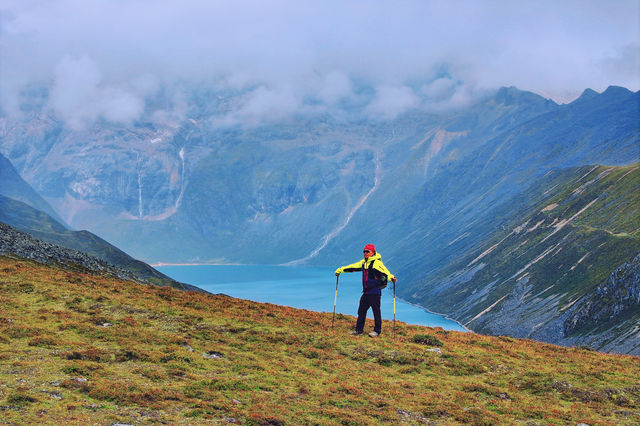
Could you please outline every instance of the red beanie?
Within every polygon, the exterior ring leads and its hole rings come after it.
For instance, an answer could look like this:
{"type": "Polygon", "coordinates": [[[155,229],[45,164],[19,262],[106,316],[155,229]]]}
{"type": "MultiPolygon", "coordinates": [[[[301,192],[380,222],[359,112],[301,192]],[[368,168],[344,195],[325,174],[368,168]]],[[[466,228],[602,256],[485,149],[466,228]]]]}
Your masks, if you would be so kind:
{"type": "Polygon", "coordinates": [[[364,250],[369,250],[373,252],[377,251],[376,250],[374,245],[372,244],[367,244],[366,246],[365,244],[364,250]]]}

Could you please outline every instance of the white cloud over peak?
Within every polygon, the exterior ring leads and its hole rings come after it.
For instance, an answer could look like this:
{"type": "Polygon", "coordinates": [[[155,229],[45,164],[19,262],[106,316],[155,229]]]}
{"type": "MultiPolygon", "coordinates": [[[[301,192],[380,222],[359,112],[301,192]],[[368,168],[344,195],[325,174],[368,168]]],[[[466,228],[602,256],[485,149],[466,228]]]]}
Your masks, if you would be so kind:
{"type": "Polygon", "coordinates": [[[411,88],[404,86],[381,86],[376,89],[376,95],[372,102],[368,105],[367,110],[374,116],[391,119],[406,111],[413,109],[419,106],[420,100],[411,88]]]}
{"type": "Polygon", "coordinates": [[[190,84],[221,84],[242,95],[226,119],[230,121],[277,119],[308,108],[308,99],[315,99],[330,108],[355,97],[362,110],[388,118],[417,107],[448,107],[469,101],[480,90],[513,85],[563,102],[571,100],[586,88],[603,91],[608,85],[620,85],[635,91],[639,89],[639,1],[526,0],[515,2],[492,0],[469,1],[407,0],[392,3],[380,0],[315,0],[302,2],[289,0],[238,0],[231,2],[204,0],[131,0],[124,2],[108,0],[4,0],[0,5],[0,108],[5,112],[18,111],[20,90],[33,83],[50,87],[50,107],[58,115],[76,126],[99,118],[126,123],[143,113],[146,98],[161,88],[190,84]],[[362,84],[372,87],[375,92],[363,98],[362,84]]]}
{"type": "Polygon", "coordinates": [[[144,108],[144,100],[131,92],[116,86],[111,86],[103,82],[101,73],[94,62],[85,56],[79,59],[63,58],[54,70],[53,82],[50,95],[50,104],[54,111],[73,128],[79,129],[100,117],[104,118],[110,121],[127,124],[139,117],[144,108]]]}

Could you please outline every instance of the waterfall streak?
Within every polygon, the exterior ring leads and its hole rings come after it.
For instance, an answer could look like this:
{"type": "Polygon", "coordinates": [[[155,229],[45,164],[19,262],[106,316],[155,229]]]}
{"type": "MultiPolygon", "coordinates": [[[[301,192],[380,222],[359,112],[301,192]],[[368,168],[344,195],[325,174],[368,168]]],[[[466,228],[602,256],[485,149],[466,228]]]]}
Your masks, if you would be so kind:
{"type": "Polygon", "coordinates": [[[354,215],[362,206],[377,188],[379,183],[379,174],[381,166],[378,153],[375,154],[375,167],[374,184],[370,190],[362,197],[359,200],[354,207],[350,210],[342,224],[323,237],[321,244],[308,255],[306,257],[291,261],[284,264],[289,266],[301,264],[317,256],[322,249],[349,224],[354,215]]]}
{"type": "Polygon", "coordinates": [[[139,168],[138,173],[138,214],[139,218],[143,218],[142,199],[142,182],[141,171],[139,168]]]}
{"type": "Polygon", "coordinates": [[[181,160],[181,180],[180,184],[181,188],[178,196],[175,203],[174,212],[176,212],[180,205],[185,189],[185,151],[183,146],[179,152],[179,156],[181,160]]]}

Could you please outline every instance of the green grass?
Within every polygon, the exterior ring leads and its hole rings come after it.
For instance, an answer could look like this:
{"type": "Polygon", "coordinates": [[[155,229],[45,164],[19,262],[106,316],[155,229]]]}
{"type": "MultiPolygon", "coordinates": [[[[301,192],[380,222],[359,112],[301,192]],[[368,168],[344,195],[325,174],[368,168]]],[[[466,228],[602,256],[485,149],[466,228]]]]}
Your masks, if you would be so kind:
{"type": "Polygon", "coordinates": [[[390,335],[391,324],[385,321],[380,339],[348,335],[356,320],[352,316],[338,315],[332,330],[331,315],[218,296],[136,284],[98,276],[86,275],[0,257],[0,418],[8,424],[111,424],[115,423],[224,424],[232,419],[243,424],[362,424],[434,422],[438,424],[508,424],[532,422],[539,424],[637,424],[640,420],[640,361],[637,357],[604,354],[579,348],[568,348],[505,337],[493,337],[397,323],[397,340],[390,335]]]}
{"type": "MultiPolygon", "coordinates": [[[[467,252],[427,283],[421,293],[425,298],[422,302],[434,310],[457,314],[457,319],[480,331],[492,332],[490,319],[483,326],[469,321],[503,297],[517,292],[519,279],[521,289],[527,288],[520,307],[530,306],[535,310],[535,298],[557,298],[559,309],[592,292],[607,279],[616,268],[635,257],[640,250],[640,163],[624,167],[592,166],[571,169],[555,173],[533,185],[527,195],[511,203],[510,216],[502,219],[500,231],[494,232],[489,240],[471,252],[467,252]],[[429,296],[429,289],[441,280],[446,282],[452,275],[481,264],[485,264],[469,280],[448,287],[435,298],[429,296]],[[473,295],[486,287],[488,283],[494,283],[485,297],[474,303],[473,295]]],[[[582,331],[586,333],[602,333],[601,325],[588,323],[582,331]]],[[[501,312],[500,305],[483,316],[482,320],[495,315],[509,316],[511,312],[501,312]]],[[[539,315],[534,310],[513,320],[525,319],[527,315],[539,315]]],[[[559,310],[549,316],[558,317],[563,313],[559,310]]]]}

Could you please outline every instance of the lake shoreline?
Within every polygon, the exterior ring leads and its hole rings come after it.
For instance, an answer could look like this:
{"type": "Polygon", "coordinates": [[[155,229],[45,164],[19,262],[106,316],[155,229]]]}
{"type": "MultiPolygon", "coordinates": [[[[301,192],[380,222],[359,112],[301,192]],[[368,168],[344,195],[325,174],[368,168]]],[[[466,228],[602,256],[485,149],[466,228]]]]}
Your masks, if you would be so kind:
{"type": "MultiPolygon", "coordinates": [[[[318,306],[317,301],[318,297],[317,288],[322,287],[323,293],[331,287],[332,297],[335,283],[332,267],[324,265],[318,266],[242,264],[218,263],[177,262],[173,263],[155,262],[152,266],[160,268],[159,271],[181,282],[187,283],[212,294],[226,294],[231,297],[319,312],[330,312],[331,308],[324,305],[318,306]],[[275,291],[285,295],[284,299],[276,299],[254,291],[264,285],[275,286],[275,291]],[[301,281],[311,288],[310,292],[300,292],[297,283],[301,281]],[[327,286],[327,278],[331,274],[332,284],[327,286]],[[233,287],[233,291],[224,288],[225,285],[233,287]],[[315,307],[307,305],[315,300],[315,307]],[[211,286],[222,286],[222,288],[215,289],[211,286]],[[247,292],[247,283],[251,291],[247,292]]],[[[474,332],[448,315],[432,311],[425,307],[396,296],[399,303],[397,320],[410,324],[426,326],[434,328],[441,328],[450,331],[474,332]],[[403,311],[402,305],[410,307],[408,311],[403,311]],[[424,312],[425,318],[414,311],[424,312]]],[[[344,278],[348,280],[344,286],[341,279],[339,305],[344,304],[345,299],[354,303],[361,296],[361,281],[356,274],[349,274],[344,278]]],[[[385,291],[388,295],[383,305],[383,318],[390,320],[391,302],[393,295],[389,286],[385,291]]],[[[342,313],[353,316],[357,310],[357,303],[354,308],[342,306],[342,313]]]]}
{"type": "Polygon", "coordinates": [[[433,311],[428,308],[418,304],[413,303],[399,297],[396,297],[399,299],[408,304],[424,310],[432,314],[441,316],[460,325],[465,331],[471,333],[476,333],[475,332],[467,327],[466,326],[455,319],[450,317],[446,314],[440,313],[433,311]]]}

